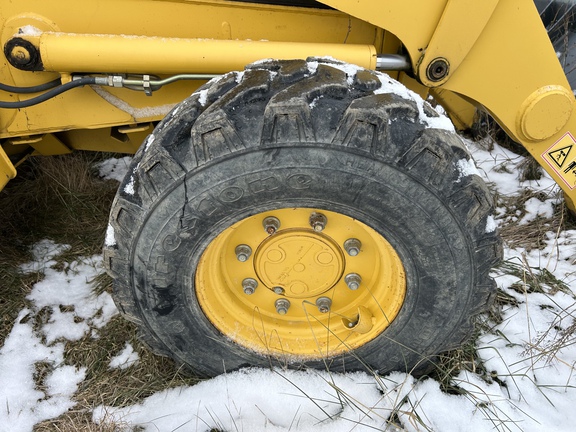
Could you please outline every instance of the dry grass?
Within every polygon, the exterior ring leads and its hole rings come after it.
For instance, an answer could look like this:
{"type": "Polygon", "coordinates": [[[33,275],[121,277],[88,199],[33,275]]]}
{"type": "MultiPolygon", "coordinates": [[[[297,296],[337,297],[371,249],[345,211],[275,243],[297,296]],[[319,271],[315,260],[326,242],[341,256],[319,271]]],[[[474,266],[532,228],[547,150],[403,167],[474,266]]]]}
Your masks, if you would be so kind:
{"type": "Polygon", "coordinates": [[[106,228],[108,210],[114,196],[117,185],[113,182],[100,180],[94,174],[93,163],[98,156],[86,153],[77,153],[70,156],[34,158],[19,168],[19,176],[0,192],[0,282],[0,339],[4,339],[33,285],[42,278],[42,274],[30,274],[24,275],[18,271],[18,266],[31,260],[30,246],[43,238],[50,238],[59,243],[69,244],[73,247],[61,258],[68,261],[76,256],[97,254],[101,249],[103,234],[106,228]]]}
{"type": "MultiPolygon", "coordinates": [[[[31,260],[30,247],[46,237],[60,244],[68,244],[72,247],[58,258],[62,263],[71,261],[78,257],[100,253],[107,224],[108,214],[117,186],[117,182],[98,179],[93,165],[104,156],[87,153],[76,153],[68,156],[32,159],[19,169],[19,177],[8,184],[7,188],[0,193],[0,231],[2,240],[0,247],[0,341],[6,338],[19,312],[26,304],[26,296],[43,277],[42,273],[25,274],[17,270],[20,265],[31,260]]],[[[35,431],[116,431],[120,425],[111,423],[96,425],[92,422],[92,409],[101,404],[113,406],[133,404],[158,391],[175,386],[192,384],[198,381],[181,373],[173,361],[153,355],[137,339],[135,327],[117,316],[107,325],[98,338],[87,337],[77,342],[69,342],[66,347],[66,363],[86,368],[86,377],[75,396],[77,407],[57,419],[44,422],[35,427],[35,431]],[[108,369],[109,360],[124,348],[126,342],[130,342],[140,356],[139,367],[126,369],[108,369]]],[[[96,292],[111,291],[111,279],[103,273],[94,282],[96,292]]],[[[35,376],[38,387],[42,387],[43,377],[50,372],[44,365],[38,364],[35,376]]],[[[34,319],[43,320],[43,314],[40,310],[34,319]]]]}
{"type": "Polygon", "coordinates": [[[196,384],[198,380],[181,372],[170,359],[154,355],[137,339],[136,328],[117,315],[105,328],[98,339],[88,336],[79,341],[67,343],[65,355],[67,363],[80,367],[87,367],[86,378],[81,384],[74,398],[77,404],[71,411],[56,419],[43,422],[35,427],[35,431],[73,431],[77,430],[96,431],[111,431],[122,425],[110,423],[97,425],[92,422],[92,410],[101,405],[118,407],[136,404],[154,393],[170,388],[196,384]],[[127,341],[131,344],[140,356],[138,366],[125,369],[109,369],[109,363],[112,357],[124,348],[127,341]]]}

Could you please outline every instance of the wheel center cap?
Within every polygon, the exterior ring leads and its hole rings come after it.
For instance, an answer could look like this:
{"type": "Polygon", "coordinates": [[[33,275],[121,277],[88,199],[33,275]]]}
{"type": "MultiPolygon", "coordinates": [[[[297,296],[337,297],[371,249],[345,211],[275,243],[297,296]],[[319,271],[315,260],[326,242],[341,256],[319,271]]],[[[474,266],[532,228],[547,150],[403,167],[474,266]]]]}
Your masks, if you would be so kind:
{"type": "Polygon", "coordinates": [[[255,254],[254,264],[255,270],[260,280],[271,290],[278,287],[283,289],[286,297],[297,298],[303,298],[317,296],[331,289],[342,277],[344,266],[344,256],[337,244],[331,239],[323,234],[301,229],[290,229],[280,231],[266,239],[258,248],[255,254]]]}

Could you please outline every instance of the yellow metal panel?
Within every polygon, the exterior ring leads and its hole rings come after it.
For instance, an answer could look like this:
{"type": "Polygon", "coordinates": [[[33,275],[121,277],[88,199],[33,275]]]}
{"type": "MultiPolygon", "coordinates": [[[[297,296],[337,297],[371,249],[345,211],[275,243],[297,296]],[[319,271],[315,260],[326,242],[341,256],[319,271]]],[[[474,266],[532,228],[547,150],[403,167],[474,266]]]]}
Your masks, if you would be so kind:
{"type": "MultiPolygon", "coordinates": [[[[67,0],[52,2],[41,0],[28,0],[18,1],[0,0],[0,22],[5,24],[0,34],[2,46],[24,26],[30,26],[45,31],[85,34],[129,34],[149,37],[222,40],[241,40],[327,44],[356,44],[382,46],[383,32],[368,23],[337,11],[283,7],[236,2],[199,0],[195,1],[105,0],[82,2],[67,0]]],[[[170,108],[187,97],[200,86],[203,82],[183,82],[164,87],[150,97],[127,89],[75,89],[41,105],[19,110],[0,110],[0,138],[65,131],[79,128],[88,129],[160,120],[170,108]]],[[[0,60],[0,81],[25,86],[35,85],[52,80],[57,75],[50,73],[31,73],[17,70],[0,60]]],[[[164,57],[146,47],[139,47],[129,55],[138,54],[150,64],[164,60],[167,65],[176,59],[164,57]]],[[[219,55],[223,61],[236,58],[236,51],[209,54],[219,55]]],[[[282,52],[260,53],[258,58],[281,56],[282,52]]],[[[14,96],[0,94],[2,100],[19,100],[14,96]]],[[[236,69],[244,69],[244,63],[231,65],[236,69]]],[[[74,67],[60,72],[76,72],[74,67]]],[[[113,66],[105,72],[118,72],[113,66]]],[[[275,45],[279,49],[284,49],[284,45],[275,45]]]]}
{"type": "Polygon", "coordinates": [[[35,155],[42,155],[46,156],[55,155],[68,154],[72,152],[71,149],[66,146],[56,137],[52,134],[45,134],[43,135],[37,135],[30,137],[17,138],[9,140],[9,143],[13,146],[31,146],[35,151],[35,155]]]}
{"type": "MultiPolygon", "coordinates": [[[[521,143],[538,161],[563,189],[568,205],[576,212],[576,185],[572,183],[572,171],[565,172],[554,167],[554,162],[544,156],[548,150],[564,145],[565,133],[576,134],[576,114],[574,96],[532,0],[500,0],[494,9],[492,0],[487,7],[494,10],[483,30],[458,67],[438,89],[450,91],[486,108],[512,138],[521,143]]],[[[323,2],[395,33],[411,55],[413,63],[429,45],[446,5],[446,0],[415,1],[393,0],[358,0],[351,2],[344,0],[321,0],[323,2]]],[[[459,27],[459,16],[452,16],[453,26],[459,27]]],[[[461,56],[463,52],[456,48],[458,38],[451,47],[461,56]]],[[[442,27],[451,28],[447,21],[442,27]]]]}
{"type": "Polygon", "coordinates": [[[500,0],[449,0],[440,21],[420,61],[418,75],[422,83],[430,87],[435,87],[446,81],[451,73],[455,72],[465,58],[490,19],[495,8],[500,0]],[[434,65],[436,58],[447,63],[446,77],[434,80],[428,77],[428,68],[434,65]]]}
{"type": "Polygon", "coordinates": [[[439,89],[432,89],[430,92],[434,98],[446,111],[457,129],[464,130],[471,128],[473,126],[475,119],[477,110],[475,106],[460,96],[447,90],[439,89]]]}
{"type": "Polygon", "coordinates": [[[353,1],[347,0],[318,0],[325,4],[391,32],[400,39],[410,56],[415,70],[422,54],[428,46],[442,16],[447,0],[357,0],[353,1]]]}
{"type": "Polygon", "coordinates": [[[0,190],[6,185],[8,181],[16,176],[16,170],[14,166],[2,148],[0,146],[0,190]]]}

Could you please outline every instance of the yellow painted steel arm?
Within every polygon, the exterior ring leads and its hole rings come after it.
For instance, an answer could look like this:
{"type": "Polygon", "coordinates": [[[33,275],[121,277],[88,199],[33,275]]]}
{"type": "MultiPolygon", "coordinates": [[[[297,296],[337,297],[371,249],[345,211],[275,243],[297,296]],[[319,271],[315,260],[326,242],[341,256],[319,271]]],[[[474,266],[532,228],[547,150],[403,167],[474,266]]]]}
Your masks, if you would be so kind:
{"type": "Polygon", "coordinates": [[[569,207],[576,212],[576,139],[576,115],[574,96],[532,0],[505,0],[480,2],[472,0],[430,0],[426,1],[408,0],[357,0],[353,2],[345,0],[320,0],[326,4],[393,32],[402,42],[411,58],[415,73],[423,84],[445,91],[453,92],[488,110],[511,137],[522,144],[563,189],[569,207]],[[441,69],[436,77],[429,76],[431,62],[439,58],[447,59],[448,67],[445,74],[441,69]],[[478,5],[486,5],[478,26],[478,13],[463,13],[469,7],[470,12],[478,11],[478,5]],[[456,59],[457,68],[450,68],[450,59],[456,59]],[[455,35],[451,40],[447,35],[455,35]]]}

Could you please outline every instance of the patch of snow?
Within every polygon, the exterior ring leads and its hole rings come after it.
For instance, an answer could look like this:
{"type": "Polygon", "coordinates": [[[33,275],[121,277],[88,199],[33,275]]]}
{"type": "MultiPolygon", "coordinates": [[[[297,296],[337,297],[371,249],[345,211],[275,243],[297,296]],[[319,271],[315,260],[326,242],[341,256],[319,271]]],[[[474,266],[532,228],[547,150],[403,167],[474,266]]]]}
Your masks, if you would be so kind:
{"type": "Polygon", "coordinates": [[[110,247],[116,246],[116,242],[114,229],[112,225],[108,224],[105,237],[105,246],[110,247]]]}
{"type": "Polygon", "coordinates": [[[137,364],[139,360],[139,356],[130,343],[126,343],[125,348],[118,354],[111,359],[109,366],[112,369],[116,368],[123,369],[128,368],[137,364]]]}
{"type": "Polygon", "coordinates": [[[361,67],[351,64],[339,62],[335,63],[330,63],[330,66],[340,70],[347,74],[347,82],[349,86],[353,85],[354,79],[358,71],[363,70],[361,67]]]}
{"type": "Polygon", "coordinates": [[[115,180],[121,182],[124,178],[128,172],[128,168],[132,159],[131,155],[120,158],[110,158],[96,164],[100,177],[104,179],[108,179],[115,180]]]}
{"type": "Polygon", "coordinates": [[[134,195],[135,193],[135,179],[134,175],[136,172],[138,168],[138,166],[133,169],[133,173],[130,177],[129,181],[128,182],[125,186],[123,190],[126,194],[130,195],[134,195]]]}
{"type": "Polygon", "coordinates": [[[473,159],[468,159],[464,158],[457,161],[456,166],[459,172],[459,176],[456,182],[460,182],[463,177],[474,175],[481,175],[477,168],[475,164],[473,159]]]}
{"type": "Polygon", "coordinates": [[[10,332],[0,347],[0,430],[14,432],[32,432],[34,425],[43,421],[55,418],[65,413],[77,403],[72,397],[86,377],[86,368],[67,364],[64,357],[65,342],[87,335],[91,328],[102,328],[117,312],[109,293],[94,294],[89,281],[102,272],[101,258],[97,256],[69,263],[65,270],[57,270],[51,267],[58,254],[67,250],[69,246],[56,244],[50,241],[42,241],[35,246],[34,253],[38,260],[35,265],[30,264],[23,267],[24,271],[41,267],[45,274],[44,279],[35,284],[27,298],[31,306],[20,311],[10,332]],[[42,383],[37,383],[35,377],[39,363],[48,372],[42,383]],[[39,312],[48,317],[46,321],[36,318],[39,312]]]}
{"type": "Polygon", "coordinates": [[[251,65],[255,65],[256,66],[264,64],[275,61],[274,59],[270,58],[265,58],[267,59],[263,59],[252,62],[251,65]]]}
{"type": "MultiPolygon", "coordinates": [[[[452,132],[456,131],[449,117],[439,114],[437,117],[428,115],[425,110],[424,105],[428,103],[421,98],[418,94],[408,89],[403,85],[386,74],[379,71],[377,74],[381,82],[382,86],[373,93],[378,94],[384,94],[393,93],[405,99],[415,101],[419,114],[419,121],[431,128],[442,129],[452,132]]],[[[433,110],[433,108],[428,105],[429,109],[433,110]]]]}
{"type": "Polygon", "coordinates": [[[537,217],[550,218],[554,215],[554,209],[553,204],[557,201],[553,199],[548,199],[543,202],[534,196],[526,201],[524,205],[525,207],[526,213],[523,218],[519,222],[519,224],[524,225],[536,219],[537,217]]]}
{"type": "Polygon", "coordinates": [[[205,106],[207,102],[208,89],[205,89],[198,92],[199,98],[198,100],[201,106],[205,106]]]}
{"type": "Polygon", "coordinates": [[[293,371],[248,369],[220,376],[191,387],[181,387],[160,392],[148,398],[141,404],[123,408],[101,406],[94,410],[93,418],[96,423],[113,420],[143,427],[143,431],[172,431],[185,424],[190,431],[216,429],[223,430],[266,431],[302,431],[331,432],[385,430],[387,426],[387,418],[391,413],[402,383],[391,383],[392,394],[382,394],[380,382],[373,376],[363,373],[335,374],[319,371],[293,371]]]}
{"type": "Polygon", "coordinates": [[[20,271],[26,273],[30,273],[43,270],[56,264],[54,258],[60,255],[64,252],[70,249],[71,245],[66,245],[58,244],[51,240],[46,239],[37,243],[32,247],[31,252],[34,259],[30,262],[20,265],[20,271]]]}
{"type": "Polygon", "coordinates": [[[27,25],[20,28],[19,28],[18,32],[16,36],[23,36],[21,35],[28,36],[40,36],[43,32],[39,28],[35,27],[32,25],[27,25]]]}
{"type": "Polygon", "coordinates": [[[492,215],[489,215],[487,218],[485,230],[486,233],[490,233],[495,231],[497,229],[498,225],[495,219],[492,215]]]}
{"type": "Polygon", "coordinates": [[[319,100],[325,96],[321,95],[315,98],[309,103],[309,107],[312,109],[314,108],[319,100]]]}
{"type": "MultiPolygon", "coordinates": [[[[146,139],[144,145],[144,151],[147,151],[152,143],[155,141],[155,137],[154,134],[150,134],[146,139]]],[[[176,109],[175,112],[177,109],[176,107],[176,109]]]]}
{"type": "Polygon", "coordinates": [[[310,74],[311,75],[315,74],[319,65],[318,61],[308,61],[307,64],[307,68],[310,74]]]}

